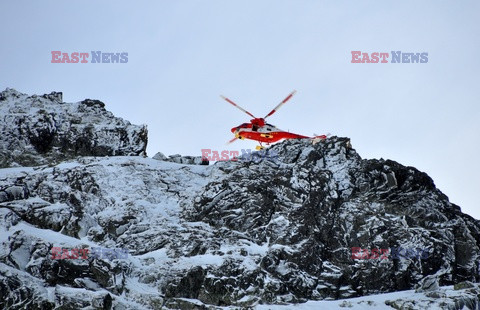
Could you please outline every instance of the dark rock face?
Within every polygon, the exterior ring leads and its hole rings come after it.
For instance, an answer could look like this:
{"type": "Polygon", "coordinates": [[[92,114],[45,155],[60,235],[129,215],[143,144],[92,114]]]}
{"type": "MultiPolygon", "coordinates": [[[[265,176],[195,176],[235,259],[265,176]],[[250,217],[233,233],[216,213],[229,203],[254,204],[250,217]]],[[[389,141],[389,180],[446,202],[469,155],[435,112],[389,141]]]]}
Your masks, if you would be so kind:
{"type": "MultiPolygon", "coordinates": [[[[308,140],[290,140],[271,146],[279,158],[254,161],[219,162],[212,165],[192,165],[194,158],[157,156],[153,159],[138,157],[81,158],[51,167],[0,169],[0,290],[0,308],[13,309],[26,308],[51,309],[61,305],[65,308],[128,309],[148,308],[203,309],[219,306],[251,307],[258,304],[303,302],[309,300],[337,299],[410,289],[425,293],[430,308],[433,302],[451,295],[438,286],[457,284],[455,288],[466,292],[453,295],[451,305],[477,305],[479,270],[480,223],[464,213],[437,189],[428,175],[390,160],[364,160],[355,151],[347,138],[332,137],[314,145],[308,140]],[[85,259],[56,259],[52,257],[52,247],[87,249],[95,247],[128,249],[128,258],[89,257],[85,259]],[[371,259],[356,259],[351,248],[374,249],[391,249],[389,255],[383,259],[371,254],[371,259]],[[426,257],[393,256],[393,249],[424,249],[426,257]]],[[[49,159],[57,149],[60,158],[92,152],[98,155],[114,151],[94,147],[76,138],[64,152],[56,143],[62,135],[57,119],[46,110],[36,116],[42,122],[27,122],[18,128],[32,133],[28,141],[15,136],[7,140],[24,145],[36,163],[49,159]]],[[[103,111],[101,102],[88,100],[78,104],[76,109],[103,111]]],[[[393,307],[415,307],[415,301],[400,299],[386,303],[393,307]]],[[[126,145],[117,144],[113,150],[133,150],[142,143],[126,145]]],[[[24,95],[9,91],[0,98],[20,98],[24,95]]],[[[131,139],[141,137],[123,129],[131,139]]],[[[52,94],[47,100],[57,100],[59,94],[52,94]]]]}
{"type": "MultiPolygon", "coordinates": [[[[290,301],[324,298],[343,298],[382,292],[411,289],[422,277],[437,273],[441,285],[448,285],[466,280],[478,280],[478,259],[480,235],[478,221],[461,213],[459,207],[449,203],[448,198],[435,188],[433,181],[424,173],[388,160],[362,160],[351,147],[348,139],[333,138],[313,148],[297,141],[288,141],[273,147],[282,155],[280,166],[268,163],[253,167],[247,165],[236,167],[226,179],[208,184],[198,203],[184,213],[191,219],[203,221],[218,229],[224,227],[243,234],[258,244],[273,244],[259,262],[260,272],[256,279],[260,283],[258,293],[267,302],[282,301],[283,296],[289,294],[290,301]],[[351,247],[387,249],[396,247],[429,249],[429,259],[382,260],[378,259],[352,260],[351,247]],[[264,281],[269,278],[268,286],[264,281]]],[[[246,271],[237,272],[241,261],[229,266],[228,274],[240,274],[236,279],[217,280],[237,289],[251,276],[246,271]]]]}
{"type": "Polygon", "coordinates": [[[99,101],[87,99],[78,103],[65,103],[61,101],[61,93],[54,92],[48,95],[38,96],[30,96],[18,92],[12,89],[7,89],[0,93],[0,167],[23,166],[33,166],[57,163],[80,156],[107,156],[136,155],[145,154],[147,143],[147,131],[146,126],[131,125],[129,122],[116,117],[105,109],[105,104],[99,101]]]}

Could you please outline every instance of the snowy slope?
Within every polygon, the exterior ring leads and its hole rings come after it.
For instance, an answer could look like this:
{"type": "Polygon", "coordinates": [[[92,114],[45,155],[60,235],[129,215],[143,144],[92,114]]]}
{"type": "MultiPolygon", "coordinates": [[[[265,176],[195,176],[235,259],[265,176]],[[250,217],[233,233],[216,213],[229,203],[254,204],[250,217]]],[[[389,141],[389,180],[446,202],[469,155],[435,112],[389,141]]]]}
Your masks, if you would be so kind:
{"type": "MultiPolygon", "coordinates": [[[[166,248],[158,249],[164,241],[181,234],[189,234],[193,228],[202,226],[202,234],[213,233],[206,225],[187,222],[180,218],[182,200],[191,200],[206,182],[205,173],[215,175],[211,166],[187,166],[145,158],[119,157],[99,159],[85,157],[79,162],[68,162],[54,167],[2,169],[0,176],[3,192],[17,194],[12,201],[2,203],[1,211],[2,223],[0,238],[3,267],[13,267],[41,278],[50,278],[47,282],[57,289],[71,286],[102,291],[101,281],[110,286],[121,285],[120,289],[113,289],[117,294],[128,290],[128,295],[139,296],[155,292],[154,299],[159,295],[154,285],[137,282],[139,277],[147,277],[153,268],[163,268],[167,274],[170,269],[187,268],[193,264],[188,257],[180,260],[169,257],[166,248]],[[51,247],[75,248],[97,247],[128,248],[130,252],[129,259],[112,261],[106,260],[98,268],[106,268],[101,280],[86,260],[51,260],[51,247]],[[79,269],[85,277],[75,277],[79,274],[56,274],[58,267],[79,269]],[[25,186],[4,186],[17,182],[20,176],[25,186]],[[27,189],[29,185],[35,186],[39,195],[34,195],[27,189]],[[128,269],[135,269],[127,280],[123,274],[128,269]],[[149,263],[152,259],[157,260],[156,264],[149,263]]],[[[207,254],[204,259],[207,265],[212,261],[207,254]]],[[[45,299],[54,302],[48,294],[44,291],[45,299]]],[[[87,299],[92,298],[86,290],[87,299]]]]}
{"type": "Polygon", "coordinates": [[[416,292],[413,290],[409,290],[391,293],[331,301],[309,301],[305,303],[292,305],[259,305],[254,309],[263,310],[285,310],[289,309],[296,310],[312,310],[320,309],[331,310],[346,309],[358,310],[403,309],[420,310],[427,309],[431,310],[450,309],[477,309],[480,305],[478,302],[478,296],[479,289],[478,284],[469,283],[465,288],[455,288],[452,286],[441,287],[431,292],[416,292]]]}

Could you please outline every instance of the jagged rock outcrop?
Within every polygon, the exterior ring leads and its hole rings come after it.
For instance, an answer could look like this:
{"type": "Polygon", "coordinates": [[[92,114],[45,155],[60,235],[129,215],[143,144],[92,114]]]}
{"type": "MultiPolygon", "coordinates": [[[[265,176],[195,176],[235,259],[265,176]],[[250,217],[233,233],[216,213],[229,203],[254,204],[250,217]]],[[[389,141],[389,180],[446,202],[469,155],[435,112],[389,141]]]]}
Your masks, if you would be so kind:
{"type": "Polygon", "coordinates": [[[15,166],[33,166],[57,163],[80,156],[105,156],[138,155],[145,154],[147,143],[147,126],[137,126],[115,116],[105,109],[104,103],[98,100],[86,99],[77,103],[66,103],[62,101],[62,93],[56,92],[46,95],[39,96],[35,95],[30,96],[8,88],[0,94],[0,168],[15,166]]]}
{"type": "MultiPolygon", "coordinates": [[[[480,223],[464,213],[437,189],[428,175],[390,160],[365,160],[358,155],[347,138],[332,137],[314,145],[308,139],[286,141],[270,147],[279,155],[272,160],[218,162],[212,165],[191,165],[140,157],[83,157],[51,166],[0,169],[0,284],[0,308],[15,309],[23,307],[48,309],[62,305],[67,308],[82,307],[128,309],[198,309],[221,306],[249,307],[259,304],[277,304],[353,297],[415,288],[431,298],[444,294],[438,286],[458,284],[457,288],[468,290],[464,297],[455,295],[454,305],[475,305],[478,288],[458,283],[479,282],[480,223]],[[352,247],[385,249],[402,247],[428,249],[428,258],[352,259],[352,247]],[[57,259],[52,256],[52,246],[73,249],[114,248],[128,249],[129,257],[113,259],[89,257],[85,259],[57,259]]],[[[391,307],[412,306],[410,301],[403,299],[388,302],[391,307]]]]}

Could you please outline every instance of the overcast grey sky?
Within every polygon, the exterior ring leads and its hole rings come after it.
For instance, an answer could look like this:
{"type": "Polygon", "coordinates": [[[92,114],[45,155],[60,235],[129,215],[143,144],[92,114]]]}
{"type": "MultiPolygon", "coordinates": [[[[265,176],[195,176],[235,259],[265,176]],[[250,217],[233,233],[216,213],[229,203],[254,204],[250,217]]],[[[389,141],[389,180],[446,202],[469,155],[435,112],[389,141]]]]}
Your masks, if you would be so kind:
{"type": "Polygon", "coordinates": [[[0,89],[11,87],[28,94],[41,94],[61,90],[67,103],[90,98],[105,102],[109,111],[136,124],[147,123],[149,130],[148,154],[152,157],[158,150],[166,154],[201,155],[202,148],[237,150],[256,147],[254,142],[238,141],[226,147],[225,142],[232,138],[230,128],[251,119],[219,98],[222,93],[259,117],[264,116],[294,88],[299,92],[268,121],[282,129],[306,135],[328,133],[351,138],[353,146],[363,158],[388,158],[428,173],[443,192],[465,212],[479,219],[480,215],[477,193],[480,188],[480,137],[479,79],[480,65],[480,2],[473,1],[219,1],[4,1],[0,2],[0,89]],[[51,51],[74,52],[128,52],[128,63],[72,63],[51,63],[51,51]],[[428,63],[351,63],[351,51],[428,53],[428,63]]]}

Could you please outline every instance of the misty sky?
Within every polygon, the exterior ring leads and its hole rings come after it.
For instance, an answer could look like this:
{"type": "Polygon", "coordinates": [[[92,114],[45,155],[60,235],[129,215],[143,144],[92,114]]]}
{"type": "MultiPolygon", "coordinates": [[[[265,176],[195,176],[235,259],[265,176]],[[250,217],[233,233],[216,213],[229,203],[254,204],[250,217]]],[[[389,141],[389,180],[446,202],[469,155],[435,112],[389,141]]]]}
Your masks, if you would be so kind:
{"type": "Polygon", "coordinates": [[[258,117],[262,117],[295,88],[298,93],[268,121],[282,129],[305,135],[327,134],[350,137],[353,146],[362,157],[391,159],[428,173],[443,192],[465,212],[479,219],[480,211],[478,200],[480,165],[480,86],[480,2],[475,1],[219,1],[1,1],[0,9],[0,90],[10,87],[27,94],[41,94],[62,90],[66,102],[74,102],[89,98],[105,101],[107,109],[135,124],[147,124],[149,129],[148,156],[160,151],[166,154],[201,155],[201,149],[238,150],[256,147],[254,142],[238,141],[226,147],[225,142],[232,138],[231,128],[251,119],[221,99],[219,95],[224,94],[258,117]],[[51,51],[128,53],[128,63],[51,63],[51,51]],[[386,63],[351,63],[351,51],[428,53],[428,63],[386,63]]]}

